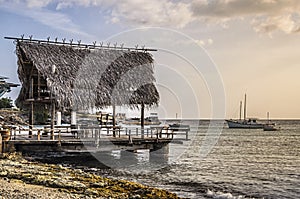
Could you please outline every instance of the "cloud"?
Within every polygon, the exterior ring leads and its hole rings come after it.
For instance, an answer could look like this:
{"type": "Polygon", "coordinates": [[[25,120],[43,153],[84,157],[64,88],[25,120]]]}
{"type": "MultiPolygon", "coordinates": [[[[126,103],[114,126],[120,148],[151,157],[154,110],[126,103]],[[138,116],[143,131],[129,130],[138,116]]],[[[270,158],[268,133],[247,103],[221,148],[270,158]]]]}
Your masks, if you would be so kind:
{"type": "Polygon", "coordinates": [[[2,9],[6,11],[31,18],[36,21],[44,25],[52,27],[54,29],[62,30],[63,31],[88,37],[92,37],[90,35],[80,29],[80,27],[73,23],[71,19],[66,15],[62,13],[58,12],[54,12],[43,8],[50,4],[52,0],[42,1],[41,2],[37,0],[28,0],[25,2],[18,0],[11,1],[7,1],[3,0],[0,5],[0,10],[2,9]],[[27,7],[31,9],[29,9],[25,8],[27,7]]]}
{"type": "Polygon", "coordinates": [[[182,28],[194,21],[199,21],[203,23],[210,24],[220,25],[223,27],[227,27],[227,23],[234,19],[252,18],[254,19],[251,24],[256,32],[270,32],[278,30],[288,33],[298,32],[300,21],[300,0],[212,0],[195,0],[191,1],[157,0],[121,0],[123,1],[109,0],[67,0],[59,2],[57,8],[60,9],[76,5],[81,6],[98,6],[108,17],[110,23],[116,23],[143,26],[162,26],[182,28]]]}
{"type": "Polygon", "coordinates": [[[111,15],[113,18],[117,18],[121,21],[124,21],[131,24],[139,24],[147,26],[171,26],[181,28],[185,26],[192,21],[192,14],[190,10],[189,5],[184,3],[178,2],[177,3],[167,0],[137,1],[139,0],[125,0],[117,3],[112,9],[111,15]]]}
{"type": "Polygon", "coordinates": [[[252,21],[252,23],[256,32],[264,33],[267,32],[271,32],[275,30],[281,30],[287,33],[296,33],[300,31],[300,28],[299,19],[293,19],[293,18],[292,14],[285,14],[287,15],[279,16],[268,17],[264,19],[257,18],[252,21]]]}
{"type": "Polygon", "coordinates": [[[213,40],[210,38],[206,40],[195,40],[195,42],[199,45],[203,47],[212,45],[213,44],[213,40]]]}
{"type": "Polygon", "coordinates": [[[299,31],[300,19],[300,0],[253,0],[249,1],[245,0],[204,0],[200,1],[198,0],[194,0],[191,6],[193,14],[196,18],[205,21],[213,22],[218,23],[225,23],[233,19],[240,18],[252,17],[253,19],[251,24],[257,32],[271,32],[276,30],[280,30],[287,33],[293,33],[299,31]]]}
{"type": "MultiPolygon", "coordinates": [[[[195,21],[206,24],[220,25],[223,27],[227,27],[230,21],[238,19],[250,19],[250,23],[253,27],[255,31],[262,33],[268,33],[279,30],[288,33],[295,33],[299,31],[300,21],[300,0],[190,0],[192,1],[185,0],[181,1],[175,0],[47,0],[43,1],[37,0],[13,0],[9,2],[23,2],[29,8],[45,8],[51,4],[55,6],[57,12],[49,13],[50,15],[59,12],[63,12],[64,8],[69,8],[74,6],[99,8],[99,11],[107,18],[109,23],[116,24],[123,24],[131,26],[162,26],[176,28],[183,28],[195,21]]],[[[7,2],[4,0],[0,0],[0,2],[7,2]]]]}
{"type": "Polygon", "coordinates": [[[38,8],[45,7],[53,1],[51,0],[27,0],[26,3],[29,8],[38,8]]]}
{"type": "Polygon", "coordinates": [[[101,11],[105,12],[108,16],[110,18],[109,22],[114,23],[125,23],[130,25],[157,26],[170,26],[182,28],[192,21],[192,13],[190,9],[190,5],[186,3],[176,2],[169,0],[124,0],[120,1],[112,0],[71,0],[67,1],[62,1],[57,4],[57,10],[63,9],[67,7],[78,6],[83,6],[87,7],[90,6],[99,7],[101,11]]]}

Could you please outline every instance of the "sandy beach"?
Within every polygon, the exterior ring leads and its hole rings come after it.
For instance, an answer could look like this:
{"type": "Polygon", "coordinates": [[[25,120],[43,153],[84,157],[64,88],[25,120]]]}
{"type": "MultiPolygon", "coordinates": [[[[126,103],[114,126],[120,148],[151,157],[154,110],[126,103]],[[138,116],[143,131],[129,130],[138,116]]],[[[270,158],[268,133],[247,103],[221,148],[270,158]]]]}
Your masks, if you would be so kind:
{"type": "Polygon", "coordinates": [[[20,180],[4,178],[5,179],[0,179],[1,186],[0,191],[0,198],[7,199],[23,199],[27,198],[46,199],[51,199],[62,198],[66,199],[85,198],[96,198],[92,196],[91,197],[83,194],[76,194],[63,192],[58,189],[54,188],[49,188],[44,186],[28,184],[20,180]]]}
{"type": "Polygon", "coordinates": [[[27,198],[86,198],[179,198],[175,194],[161,189],[153,188],[124,180],[116,180],[103,177],[85,172],[79,169],[70,169],[59,165],[45,164],[25,160],[21,155],[13,153],[14,154],[1,154],[0,163],[0,182],[2,185],[0,189],[0,198],[10,198],[14,199],[18,198],[22,199],[27,198]]]}

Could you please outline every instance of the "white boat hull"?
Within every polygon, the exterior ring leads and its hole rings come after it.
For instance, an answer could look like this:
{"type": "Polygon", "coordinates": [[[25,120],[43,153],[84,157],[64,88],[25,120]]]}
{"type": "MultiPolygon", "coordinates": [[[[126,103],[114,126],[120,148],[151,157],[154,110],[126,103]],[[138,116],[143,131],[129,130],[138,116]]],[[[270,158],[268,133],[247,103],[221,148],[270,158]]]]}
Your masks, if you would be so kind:
{"type": "Polygon", "coordinates": [[[226,120],[227,123],[229,128],[237,128],[252,129],[263,129],[264,125],[265,124],[255,123],[250,123],[246,121],[238,121],[230,120],[226,120]]]}

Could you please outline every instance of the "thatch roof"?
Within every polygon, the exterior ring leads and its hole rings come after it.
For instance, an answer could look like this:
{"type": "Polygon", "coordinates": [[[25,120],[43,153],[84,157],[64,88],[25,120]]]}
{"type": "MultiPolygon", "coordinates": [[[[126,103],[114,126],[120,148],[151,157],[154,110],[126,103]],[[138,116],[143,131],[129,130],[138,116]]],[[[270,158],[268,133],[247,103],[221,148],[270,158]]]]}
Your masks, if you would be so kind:
{"type": "Polygon", "coordinates": [[[147,52],[118,50],[112,49],[90,49],[64,45],[60,45],[22,41],[18,41],[17,45],[18,65],[18,72],[20,80],[22,84],[22,88],[19,96],[17,102],[24,105],[25,100],[29,98],[30,88],[29,66],[36,68],[40,76],[46,80],[48,88],[54,97],[58,107],[62,109],[83,109],[109,106],[113,104],[118,105],[128,105],[131,107],[135,107],[143,102],[147,106],[157,105],[159,100],[159,95],[154,84],[155,80],[153,73],[153,59],[151,54],[147,52]]]}

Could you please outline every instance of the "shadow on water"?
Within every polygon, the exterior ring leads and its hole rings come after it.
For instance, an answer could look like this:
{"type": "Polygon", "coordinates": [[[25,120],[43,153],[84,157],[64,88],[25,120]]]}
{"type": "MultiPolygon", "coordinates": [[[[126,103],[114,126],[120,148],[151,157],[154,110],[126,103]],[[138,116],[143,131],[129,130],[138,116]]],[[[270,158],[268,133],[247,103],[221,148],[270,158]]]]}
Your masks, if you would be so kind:
{"type": "Polygon", "coordinates": [[[45,153],[33,153],[28,152],[23,154],[25,158],[30,160],[33,161],[37,161],[42,163],[53,164],[58,164],[76,168],[85,167],[95,168],[100,169],[108,169],[112,168],[100,162],[91,154],[87,152],[88,153],[55,153],[51,152],[45,153]]]}

